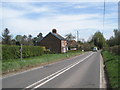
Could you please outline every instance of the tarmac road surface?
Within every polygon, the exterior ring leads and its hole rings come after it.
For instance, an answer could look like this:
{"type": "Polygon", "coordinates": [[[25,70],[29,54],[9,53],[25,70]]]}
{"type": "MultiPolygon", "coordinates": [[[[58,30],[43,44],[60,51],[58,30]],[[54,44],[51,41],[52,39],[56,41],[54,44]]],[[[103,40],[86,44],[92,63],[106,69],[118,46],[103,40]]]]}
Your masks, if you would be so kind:
{"type": "Polygon", "coordinates": [[[87,52],[83,54],[72,58],[57,62],[53,64],[51,64],[27,71],[18,74],[5,77],[2,78],[2,88],[20,88],[25,89],[30,88],[34,90],[34,89],[39,88],[99,88],[100,86],[100,53],[99,51],[97,52],[87,52]]]}

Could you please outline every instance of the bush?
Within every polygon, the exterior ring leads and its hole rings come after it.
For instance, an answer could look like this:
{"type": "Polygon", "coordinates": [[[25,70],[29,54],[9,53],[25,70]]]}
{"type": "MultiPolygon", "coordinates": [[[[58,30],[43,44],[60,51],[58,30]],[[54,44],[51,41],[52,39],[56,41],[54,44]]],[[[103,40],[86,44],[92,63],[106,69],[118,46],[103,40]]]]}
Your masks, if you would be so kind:
{"type": "Polygon", "coordinates": [[[50,49],[45,49],[47,48],[43,47],[45,55],[46,54],[51,54],[52,52],[51,53],[50,49]]]}
{"type": "MultiPolygon", "coordinates": [[[[2,58],[3,60],[12,59],[16,59],[20,58],[20,46],[16,46],[12,45],[12,46],[7,45],[3,45],[2,48],[2,58]]],[[[43,47],[39,46],[23,46],[22,53],[23,58],[31,57],[35,56],[39,56],[43,54],[43,47]]]]}
{"type": "Polygon", "coordinates": [[[114,46],[110,48],[110,52],[113,53],[117,54],[115,55],[120,55],[120,45],[118,46],[114,46]]]}
{"type": "Polygon", "coordinates": [[[120,55],[120,45],[116,45],[118,46],[108,47],[104,48],[104,50],[106,50],[110,52],[111,53],[113,53],[117,55],[120,55]]]}

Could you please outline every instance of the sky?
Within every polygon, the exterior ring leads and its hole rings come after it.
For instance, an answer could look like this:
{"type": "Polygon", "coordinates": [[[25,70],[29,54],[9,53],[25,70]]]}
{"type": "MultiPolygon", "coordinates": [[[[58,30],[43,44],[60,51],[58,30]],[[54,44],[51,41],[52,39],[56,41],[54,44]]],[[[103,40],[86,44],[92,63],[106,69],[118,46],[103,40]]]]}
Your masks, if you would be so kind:
{"type": "Polygon", "coordinates": [[[79,33],[79,38],[80,40],[83,39],[87,40],[98,30],[102,32],[106,39],[109,39],[113,34],[113,30],[118,28],[118,2],[106,2],[105,13],[105,18],[104,29],[103,26],[103,17],[104,3],[102,2],[57,2],[33,2],[35,1],[29,2],[9,2],[5,1],[7,2],[1,2],[0,4],[2,13],[0,13],[0,24],[1,33],[6,28],[8,28],[10,31],[10,35],[11,33],[14,38],[17,35],[27,35],[31,34],[33,37],[37,36],[40,32],[43,33],[43,37],[44,36],[50,32],[51,32],[53,28],[57,29],[57,32],[64,37],[67,34],[72,33],[75,37],[77,34],[77,30],[79,33]]]}

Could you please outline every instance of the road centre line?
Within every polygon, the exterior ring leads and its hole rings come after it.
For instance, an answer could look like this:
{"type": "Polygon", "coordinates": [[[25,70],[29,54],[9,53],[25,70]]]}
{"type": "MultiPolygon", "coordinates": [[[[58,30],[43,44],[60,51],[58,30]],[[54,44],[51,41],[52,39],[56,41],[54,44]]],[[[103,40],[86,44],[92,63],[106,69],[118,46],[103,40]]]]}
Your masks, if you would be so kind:
{"type": "MultiPolygon", "coordinates": [[[[43,68],[45,66],[39,66],[41,67],[36,67],[25,71],[16,73],[14,75],[14,73],[10,75],[5,76],[3,77],[2,75],[2,79],[4,79],[18,75],[28,72],[39,69],[43,68]]],[[[51,65],[62,62],[60,61],[50,64],[47,65],[51,65]]],[[[82,56],[86,54],[87,53],[89,52],[86,52],[80,55],[79,56],[82,56]]],[[[75,57],[70,58],[72,59],[78,57],[78,56],[75,56],[75,57]]],[[[69,60],[68,58],[67,60],[69,60]]]]}
{"type": "Polygon", "coordinates": [[[68,66],[52,74],[40,80],[35,83],[34,83],[31,85],[25,88],[30,88],[39,83],[45,80],[50,78],[52,76],[58,73],[71,66],[72,64],[68,66]]]}
{"type": "Polygon", "coordinates": [[[70,69],[80,63],[87,59],[89,57],[93,55],[93,53],[90,54],[90,55],[79,61],[74,63],[75,64],[72,64],[54,73],[36,82],[26,87],[24,90],[28,88],[34,88],[32,90],[36,89],[36,88],[40,87],[48,82],[62,74],[70,69]]]}

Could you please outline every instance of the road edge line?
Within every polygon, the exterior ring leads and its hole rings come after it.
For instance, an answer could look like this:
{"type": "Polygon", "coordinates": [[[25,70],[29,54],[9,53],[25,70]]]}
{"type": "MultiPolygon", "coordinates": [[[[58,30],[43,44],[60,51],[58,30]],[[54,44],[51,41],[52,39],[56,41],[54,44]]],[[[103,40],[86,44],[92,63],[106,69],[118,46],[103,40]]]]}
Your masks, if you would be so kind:
{"type": "Polygon", "coordinates": [[[107,88],[106,84],[107,86],[106,82],[105,75],[104,67],[104,65],[103,61],[104,63],[102,55],[100,53],[100,88],[107,88]]]}
{"type": "Polygon", "coordinates": [[[78,62],[76,62],[71,66],[61,72],[54,76],[42,83],[36,86],[31,90],[33,90],[39,87],[40,87],[48,82],[62,74],[75,66],[84,61],[88,58],[94,54],[95,53],[92,53],[86,57],[78,62]]]}
{"type": "MultiPolygon", "coordinates": [[[[40,69],[44,67],[44,65],[42,66],[33,68],[20,72],[14,74],[14,73],[9,75],[3,76],[1,78],[2,80],[7,78],[11,77],[22,74],[28,72],[38,69],[40,69]]],[[[52,65],[60,62],[62,61],[58,61],[51,64],[49,64],[47,65],[52,65]]],[[[76,58],[78,56],[72,56],[74,57],[68,58],[69,59],[76,58]]],[[[81,56],[89,52],[85,52],[85,53],[78,55],[79,56],[81,56]]],[[[68,59],[66,59],[66,60],[67,60],[68,59]]]]}

